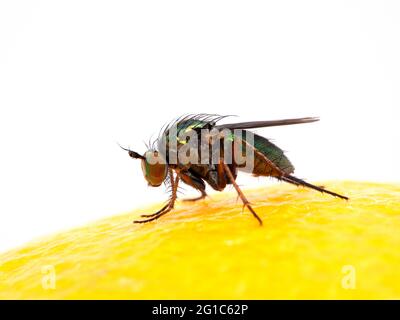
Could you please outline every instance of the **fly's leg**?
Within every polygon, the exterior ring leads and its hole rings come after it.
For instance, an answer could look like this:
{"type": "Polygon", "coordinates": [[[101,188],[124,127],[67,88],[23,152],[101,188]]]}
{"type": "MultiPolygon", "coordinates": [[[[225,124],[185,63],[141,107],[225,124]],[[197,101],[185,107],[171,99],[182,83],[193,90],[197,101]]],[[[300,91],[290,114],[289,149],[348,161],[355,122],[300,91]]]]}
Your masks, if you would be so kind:
{"type": "MultiPolygon", "coordinates": [[[[166,210],[167,210],[170,204],[172,197],[171,197],[167,203],[159,210],[156,212],[152,214],[142,214],[141,217],[152,217],[156,216],[160,214],[166,210]]],[[[169,180],[171,184],[170,186],[172,191],[174,190],[174,178],[172,169],[168,169],[169,179],[169,180]]]]}
{"type": "Polygon", "coordinates": [[[223,162],[224,169],[227,176],[232,184],[236,190],[244,205],[244,206],[248,208],[248,209],[258,221],[260,225],[262,225],[262,221],[261,219],[253,209],[250,204],[250,203],[245,196],[236,182],[234,177],[228,165],[224,163],[223,162]]]}
{"type": "Polygon", "coordinates": [[[338,197],[345,200],[349,200],[349,198],[340,194],[330,191],[324,188],[324,186],[316,186],[296,177],[290,175],[286,175],[277,179],[293,184],[297,186],[302,186],[307,187],[311,189],[313,189],[322,193],[326,193],[336,197],[338,197]]]}
{"type": "Polygon", "coordinates": [[[152,214],[142,214],[141,217],[152,217],[158,215],[167,209],[169,205],[170,201],[170,199],[161,209],[156,212],[152,214]]]}
{"type": "Polygon", "coordinates": [[[145,223],[150,222],[159,218],[169,212],[173,209],[173,203],[171,206],[172,200],[168,205],[167,209],[158,214],[151,217],[147,219],[141,220],[134,220],[133,223],[145,223]]]}
{"type": "Polygon", "coordinates": [[[205,191],[201,190],[200,189],[201,194],[200,196],[192,198],[184,199],[180,201],[189,202],[194,202],[200,200],[201,200],[207,197],[207,193],[205,191]]]}
{"type": "Polygon", "coordinates": [[[181,181],[182,181],[186,184],[199,191],[202,194],[198,197],[181,200],[187,202],[192,202],[197,201],[203,199],[207,196],[207,194],[205,190],[206,187],[204,181],[193,173],[189,171],[185,171],[187,172],[180,172],[179,174],[181,181]]]}
{"type": "Polygon", "coordinates": [[[142,215],[142,217],[148,217],[148,219],[140,220],[136,220],[132,222],[136,223],[146,223],[155,220],[169,212],[174,208],[174,204],[177,198],[177,192],[179,181],[179,176],[177,175],[174,181],[172,171],[171,169],[170,174],[171,179],[172,193],[170,199],[166,205],[158,211],[156,213],[148,215],[142,215]]]}

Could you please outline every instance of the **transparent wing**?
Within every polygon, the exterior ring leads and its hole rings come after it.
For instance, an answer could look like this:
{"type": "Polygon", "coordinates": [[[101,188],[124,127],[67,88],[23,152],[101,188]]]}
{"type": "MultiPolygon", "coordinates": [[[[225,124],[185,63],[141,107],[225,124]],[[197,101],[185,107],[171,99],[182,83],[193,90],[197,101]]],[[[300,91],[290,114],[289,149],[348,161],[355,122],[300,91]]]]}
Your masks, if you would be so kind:
{"type": "Polygon", "coordinates": [[[265,127],[280,126],[297,124],[301,124],[314,122],[319,121],[319,117],[304,117],[306,118],[286,119],[279,120],[257,121],[248,122],[234,123],[224,124],[215,126],[215,128],[220,129],[248,129],[265,127]]]}

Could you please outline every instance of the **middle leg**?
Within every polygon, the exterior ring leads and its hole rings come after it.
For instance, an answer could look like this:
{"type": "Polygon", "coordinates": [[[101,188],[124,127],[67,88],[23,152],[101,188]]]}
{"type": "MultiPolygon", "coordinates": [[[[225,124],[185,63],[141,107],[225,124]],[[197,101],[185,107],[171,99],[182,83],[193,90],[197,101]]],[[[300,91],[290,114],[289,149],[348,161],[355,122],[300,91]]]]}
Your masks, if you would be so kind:
{"type": "Polygon", "coordinates": [[[180,172],[179,174],[181,181],[182,181],[186,184],[199,191],[202,194],[198,197],[186,199],[183,199],[183,201],[188,202],[192,202],[197,201],[203,199],[208,196],[205,190],[206,186],[204,182],[201,178],[197,176],[193,173],[189,171],[184,171],[186,172],[180,172]]]}
{"type": "Polygon", "coordinates": [[[250,203],[245,196],[236,182],[234,177],[228,165],[224,163],[223,162],[224,169],[227,176],[230,181],[236,190],[244,205],[244,206],[248,208],[248,209],[258,221],[261,226],[263,224],[261,219],[254,210],[251,206],[250,203]]]}

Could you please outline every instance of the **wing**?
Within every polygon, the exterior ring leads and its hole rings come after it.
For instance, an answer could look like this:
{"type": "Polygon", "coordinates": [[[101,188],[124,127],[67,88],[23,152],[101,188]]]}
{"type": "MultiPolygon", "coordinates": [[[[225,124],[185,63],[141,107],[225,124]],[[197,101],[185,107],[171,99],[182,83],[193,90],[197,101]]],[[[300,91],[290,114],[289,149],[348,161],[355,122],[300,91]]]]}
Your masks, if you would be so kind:
{"type": "Polygon", "coordinates": [[[306,118],[287,119],[277,120],[261,121],[257,121],[237,123],[224,124],[215,126],[215,128],[220,129],[232,129],[230,130],[237,129],[248,129],[265,127],[280,126],[297,124],[301,124],[314,122],[319,121],[319,117],[304,117],[306,118]]]}

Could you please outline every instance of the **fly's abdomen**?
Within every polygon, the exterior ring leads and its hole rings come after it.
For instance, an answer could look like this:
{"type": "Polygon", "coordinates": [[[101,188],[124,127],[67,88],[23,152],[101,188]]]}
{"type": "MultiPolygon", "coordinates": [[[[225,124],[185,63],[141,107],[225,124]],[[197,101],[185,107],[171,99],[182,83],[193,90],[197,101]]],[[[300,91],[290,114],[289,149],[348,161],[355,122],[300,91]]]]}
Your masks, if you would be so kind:
{"type": "Polygon", "coordinates": [[[286,173],[289,174],[294,172],[294,167],[281,149],[267,139],[256,134],[250,132],[253,136],[253,141],[246,139],[246,131],[244,130],[242,134],[242,140],[247,141],[247,143],[242,143],[242,155],[246,157],[246,146],[254,149],[254,157],[246,158],[245,165],[238,166],[238,169],[249,172],[257,176],[280,176],[280,172],[274,166],[286,173]],[[265,158],[272,162],[274,165],[273,167],[265,158]],[[252,160],[252,164],[248,162],[252,160]]]}

